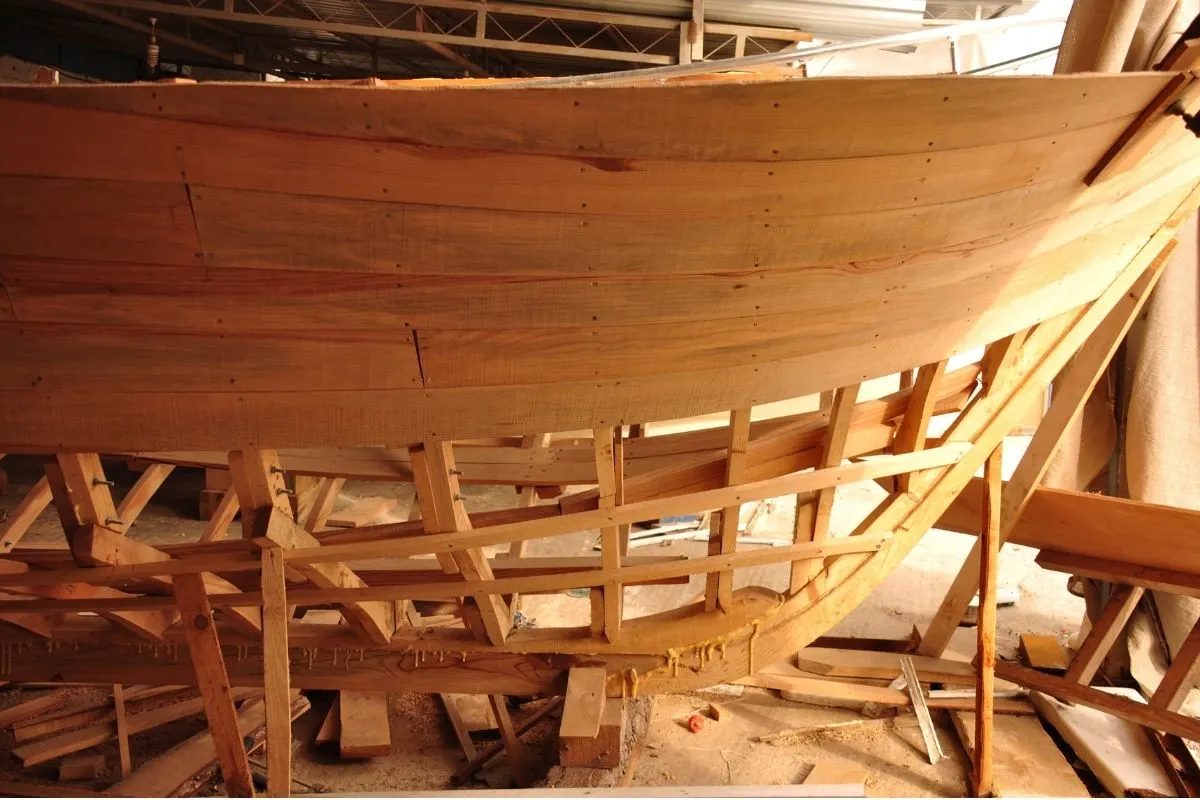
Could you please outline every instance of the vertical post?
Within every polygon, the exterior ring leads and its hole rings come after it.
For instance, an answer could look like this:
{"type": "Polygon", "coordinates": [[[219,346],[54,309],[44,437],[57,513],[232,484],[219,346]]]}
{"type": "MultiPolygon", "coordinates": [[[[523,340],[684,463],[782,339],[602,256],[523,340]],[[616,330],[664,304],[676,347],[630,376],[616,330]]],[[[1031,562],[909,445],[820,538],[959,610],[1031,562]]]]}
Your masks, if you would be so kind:
{"type": "MultiPolygon", "coordinates": [[[[593,429],[594,447],[594,457],[597,473],[600,510],[610,510],[615,507],[617,500],[616,465],[614,459],[614,428],[607,426],[593,429]]],[[[593,604],[592,630],[602,629],[606,638],[613,643],[619,639],[623,612],[623,586],[615,583],[606,583],[603,587],[602,602],[593,604]],[[598,620],[594,614],[602,610],[603,620],[598,620]]],[[[601,527],[601,554],[602,570],[607,573],[619,570],[622,565],[619,525],[601,527]]]]}
{"type": "Polygon", "coordinates": [[[989,455],[984,467],[984,511],[983,515],[977,636],[978,640],[974,762],[975,795],[981,797],[993,795],[992,755],[993,747],[994,681],[996,657],[995,643],[997,574],[1000,534],[1000,501],[1002,485],[1002,464],[1003,442],[989,455]]]}
{"type": "Polygon", "coordinates": [[[247,756],[240,733],[229,679],[215,625],[212,609],[208,599],[202,577],[198,573],[174,576],[174,591],[182,619],[182,625],[195,672],[212,738],[229,797],[253,797],[253,788],[247,756]]]}
{"type": "Polygon", "coordinates": [[[692,11],[688,39],[691,48],[690,55],[692,61],[703,61],[705,57],[704,48],[704,19],[705,15],[704,0],[692,0],[692,11]]]}
{"type": "MultiPolygon", "coordinates": [[[[751,408],[747,407],[730,411],[728,454],[726,464],[726,485],[736,485],[742,482],[750,434],[751,408]]],[[[741,504],[726,507],[712,515],[708,555],[716,555],[735,552],[736,548],[741,504]]],[[[706,610],[720,609],[731,613],[733,602],[733,570],[708,574],[706,582],[705,605],[706,610]]]]}
{"type": "Polygon", "coordinates": [[[262,550],[261,583],[263,598],[263,648],[267,757],[267,793],[273,797],[285,797],[289,795],[291,782],[291,727],[290,672],[287,626],[288,620],[284,563],[282,549],[275,546],[262,550]]]}
{"type": "Polygon", "coordinates": [[[119,753],[120,769],[122,778],[128,777],[132,771],[129,741],[128,721],[126,715],[123,690],[123,686],[119,684],[113,684],[113,696],[119,753]]]}

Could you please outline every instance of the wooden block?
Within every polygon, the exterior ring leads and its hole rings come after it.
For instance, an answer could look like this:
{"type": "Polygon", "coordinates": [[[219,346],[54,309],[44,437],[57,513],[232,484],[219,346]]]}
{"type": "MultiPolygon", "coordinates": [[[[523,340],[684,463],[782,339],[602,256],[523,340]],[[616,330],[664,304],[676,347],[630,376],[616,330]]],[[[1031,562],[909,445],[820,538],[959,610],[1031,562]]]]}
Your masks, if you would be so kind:
{"type": "Polygon", "coordinates": [[[341,730],[340,753],[343,759],[366,758],[387,755],[391,752],[391,736],[386,692],[341,691],[339,716],[341,730]]]}
{"type": "Polygon", "coordinates": [[[710,703],[708,707],[708,716],[715,721],[720,721],[722,716],[722,708],[718,704],[710,703]]]}
{"type": "Polygon", "coordinates": [[[803,781],[803,785],[850,785],[865,788],[869,775],[866,769],[855,765],[837,761],[825,760],[817,763],[803,781]]]}
{"type": "Polygon", "coordinates": [[[398,502],[395,498],[366,497],[355,500],[349,507],[326,520],[329,527],[356,528],[376,523],[383,517],[396,509],[398,502]]]}
{"type": "Polygon", "coordinates": [[[335,698],[320,728],[316,734],[314,742],[319,745],[339,741],[341,732],[340,723],[340,695],[335,698]]]}
{"type": "Polygon", "coordinates": [[[598,734],[605,705],[606,693],[606,673],[604,668],[596,667],[576,668],[570,670],[559,737],[592,739],[598,734]]]}
{"type": "Polygon", "coordinates": [[[1065,672],[1070,662],[1070,657],[1056,637],[1042,634],[1022,633],[1019,638],[1019,652],[1022,659],[1030,668],[1059,673],[1065,672]]]}
{"type": "Polygon", "coordinates": [[[470,733],[482,731],[496,730],[498,726],[487,695],[453,694],[447,694],[442,696],[447,706],[453,704],[464,730],[470,733]]]}
{"type": "MultiPolygon", "coordinates": [[[[1058,731],[1076,753],[1089,767],[1109,792],[1118,797],[1127,796],[1126,791],[1134,789],[1147,790],[1174,797],[1175,787],[1159,761],[1141,726],[1084,705],[1069,705],[1047,695],[1035,692],[1030,697],[1042,717],[1058,731]]],[[[1110,694],[1120,695],[1139,702],[1144,702],[1137,690],[1111,687],[1096,687],[1110,694]]]]}
{"type": "Polygon", "coordinates": [[[100,753],[90,753],[71,756],[66,758],[60,763],[58,781],[94,780],[104,771],[106,763],[104,755],[100,753]]]}
{"type": "Polygon", "coordinates": [[[579,767],[613,769],[619,766],[625,725],[625,704],[617,700],[605,704],[599,724],[595,737],[563,737],[560,732],[559,747],[559,762],[562,767],[579,767]]]}
{"type": "MultiPolygon", "coordinates": [[[[994,720],[993,783],[996,797],[1090,797],[1089,793],[1055,743],[1046,732],[1037,718],[1029,716],[996,716],[994,720]]],[[[975,726],[974,712],[952,710],[951,714],[960,739],[969,757],[973,754],[975,726]]]]}

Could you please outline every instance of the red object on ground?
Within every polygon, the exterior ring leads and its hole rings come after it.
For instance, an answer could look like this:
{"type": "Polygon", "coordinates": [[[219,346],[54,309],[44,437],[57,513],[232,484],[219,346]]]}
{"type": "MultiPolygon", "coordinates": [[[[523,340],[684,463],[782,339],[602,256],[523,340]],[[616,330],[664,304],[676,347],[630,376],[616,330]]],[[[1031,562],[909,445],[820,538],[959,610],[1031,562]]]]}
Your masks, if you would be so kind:
{"type": "Polygon", "coordinates": [[[699,714],[694,714],[688,719],[687,726],[690,732],[695,733],[699,732],[704,726],[704,718],[699,714]]]}

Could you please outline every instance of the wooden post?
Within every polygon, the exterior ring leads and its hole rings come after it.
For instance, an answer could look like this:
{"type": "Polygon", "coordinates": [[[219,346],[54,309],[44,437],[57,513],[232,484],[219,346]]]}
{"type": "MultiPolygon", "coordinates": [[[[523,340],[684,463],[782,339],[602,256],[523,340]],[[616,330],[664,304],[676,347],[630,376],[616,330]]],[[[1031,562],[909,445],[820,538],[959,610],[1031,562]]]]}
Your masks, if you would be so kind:
{"type": "Polygon", "coordinates": [[[978,640],[975,727],[975,746],[973,752],[973,774],[975,795],[981,797],[993,796],[993,747],[994,679],[996,656],[996,599],[1000,525],[1000,501],[1002,485],[1002,463],[1003,443],[988,457],[984,467],[984,507],[982,530],[983,545],[981,549],[977,636],[978,640]]]}
{"type": "Polygon", "coordinates": [[[129,733],[124,700],[123,686],[119,684],[113,684],[113,697],[116,727],[119,751],[120,770],[122,778],[127,778],[132,771],[129,741],[129,733]]]}
{"type": "Polygon", "coordinates": [[[174,576],[174,591],[206,715],[228,793],[232,797],[253,797],[253,787],[247,757],[239,731],[233,696],[211,608],[202,577],[196,573],[174,576]]]}
{"type": "MultiPolygon", "coordinates": [[[[743,408],[730,411],[728,454],[726,465],[726,485],[736,485],[742,483],[750,434],[751,408],[743,408]]],[[[725,507],[711,516],[708,555],[716,555],[735,552],[736,548],[741,504],[725,507]]],[[[708,574],[706,583],[705,606],[707,610],[721,609],[727,612],[732,611],[733,597],[733,570],[727,570],[708,574]]]]}
{"type": "Polygon", "coordinates": [[[263,645],[267,759],[267,791],[271,797],[286,797],[290,795],[291,777],[291,719],[290,670],[287,627],[289,615],[286,598],[285,572],[282,550],[276,546],[262,550],[261,583],[263,598],[263,645]]]}
{"type": "MultiPolygon", "coordinates": [[[[597,473],[600,510],[611,509],[617,505],[617,489],[616,464],[614,460],[614,429],[608,426],[593,429],[594,457],[597,473]]],[[[602,630],[609,642],[615,642],[619,639],[623,614],[623,587],[616,583],[608,583],[601,587],[603,593],[598,598],[601,602],[593,603],[592,631],[602,630]],[[602,613],[602,620],[596,618],[596,612],[602,613]]],[[[622,563],[619,525],[601,527],[601,554],[602,568],[606,573],[620,570],[622,563]]]]}

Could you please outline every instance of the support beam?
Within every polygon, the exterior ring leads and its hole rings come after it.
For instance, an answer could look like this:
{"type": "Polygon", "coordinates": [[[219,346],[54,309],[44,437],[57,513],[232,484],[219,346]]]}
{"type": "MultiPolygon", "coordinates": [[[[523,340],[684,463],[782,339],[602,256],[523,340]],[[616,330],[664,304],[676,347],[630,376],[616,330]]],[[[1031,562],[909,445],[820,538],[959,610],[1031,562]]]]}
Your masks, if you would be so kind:
{"type": "Polygon", "coordinates": [[[132,766],[129,739],[129,726],[126,714],[124,690],[122,684],[114,684],[112,689],[119,760],[119,766],[121,777],[126,779],[131,774],[132,766]]]}
{"type": "Polygon", "coordinates": [[[202,578],[198,575],[179,575],[174,578],[175,594],[183,620],[183,628],[209,726],[213,736],[227,792],[232,797],[253,797],[253,787],[246,753],[241,740],[233,695],[212,612],[202,578]]]}
{"type": "Polygon", "coordinates": [[[51,499],[51,488],[48,480],[44,475],[23,497],[18,504],[0,524],[0,554],[11,552],[32,525],[50,503],[51,499]]]}
{"type": "MultiPolygon", "coordinates": [[[[416,487],[425,529],[429,534],[451,534],[471,531],[472,527],[464,506],[451,442],[430,440],[421,447],[410,449],[416,487]]],[[[503,644],[512,626],[511,611],[500,594],[476,593],[472,599],[479,612],[479,620],[482,630],[476,630],[477,636],[496,645],[503,644]]],[[[450,556],[454,565],[466,581],[490,581],[494,579],[491,567],[479,548],[468,548],[454,551],[450,556]]],[[[446,569],[449,565],[444,555],[439,559],[446,569]]]]}
{"type": "Polygon", "coordinates": [[[174,469],[174,465],[161,463],[151,463],[141,474],[135,484],[122,500],[117,509],[116,517],[124,523],[123,529],[127,532],[153,496],[174,469]]]}
{"type": "MultiPolygon", "coordinates": [[[[617,507],[617,484],[613,427],[602,427],[593,430],[594,456],[597,473],[600,512],[609,511],[617,507]]],[[[610,643],[618,641],[622,625],[624,590],[623,585],[615,582],[607,582],[599,587],[601,602],[592,603],[592,633],[601,630],[610,643]]],[[[615,523],[600,526],[602,569],[607,572],[616,572],[622,568],[620,529],[615,523]]]]}
{"type": "Polygon", "coordinates": [[[265,709],[267,737],[267,791],[271,797],[286,797],[290,795],[291,779],[291,707],[290,664],[287,627],[289,615],[286,597],[285,569],[281,551],[278,547],[263,549],[261,577],[263,597],[263,644],[265,709]]]}
{"type": "MultiPolygon", "coordinates": [[[[1156,284],[1175,246],[1173,238],[1159,244],[1157,239],[1146,245],[1147,249],[1154,248],[1143,271],[1130,289],[1117,301],[1063,370],[1054,399],[1005,489],[1002,499],[1000,544],[1007,540],[1034,490],[1042,478],[1062,438],[1081,412],[1084,404],[1156,284]]],[[[924,655],[941,656],[977,589],[981,544],[976,542],[952,584],[926,632],[919,650],[924,655]]]]}
{"type": "MultiPolygon", "coordinates": [[[[734,486],[743,482],[750,432],[751,408],[731,410],[729,430],[730,434],[725,474],[726,485],[734,486]]],[[[711,516],[710,521],[709,556],[736,551],[741,504],[725,507],[711,516]]],[[[724,571],[719,573],[710,573],[706,578],[705,607],[709,610],[718,608],[731,612],[733,605],[733,571],[724,571]]]]}
{"type": "Polygon", "coordinates": [[[1109,600],[1088,634],[1064,675],[1067,680],[1083,685],[1089,684],[1126,624],[1144,593],[1144,588],[1124,585],[1114,585],[1109,600]]]}
{"type": "MultiPolygon", "coordinates": [[[[944,360],[925,365],[918,369],[909,402],[909,407],[897,431],[892,452],[899,453],[915,452],[924,449],[929,425],[936,403],[937,387],[945,373],[947,361],[944,360]]],[[[910,475],[900,475],[897,481],[900,491],[909,491],[910,475]]]]}
{"type": "MultiPolygon", "coordinates": [[[[265,537],[284,549],[320,547],[320,542],[294,521],[276,450],[246,449],[229,453],[229,464],[242,512],[243,533],[248,537],[265,537]]],[[[384,602],[347,603],[342,611],[348,623],[374,643],[383,644],[388,642],[396,628],[393,604],[384,602]]],[[[354,572],[336,559],[331,563],[295,565],[297,571],[320,589],[360,588],[366,585],[354,572]]]]}
{"type": "Polygon", "coordinates": [[[994,718],[994,678],[996,659],[996,599],[999,545],[1003,445],[989,456],[984,468],[985,498],[982,526],[983,545],[981,549],[979,614],[977,632],[977,670],[973,775],[975,797],[988,797],[994,794],[993,778],[994,718]]]}

